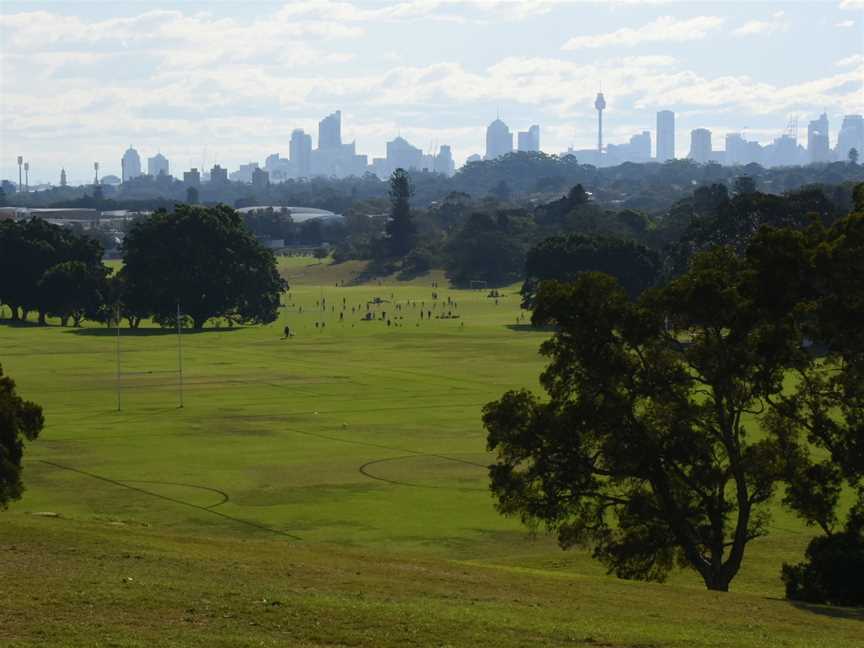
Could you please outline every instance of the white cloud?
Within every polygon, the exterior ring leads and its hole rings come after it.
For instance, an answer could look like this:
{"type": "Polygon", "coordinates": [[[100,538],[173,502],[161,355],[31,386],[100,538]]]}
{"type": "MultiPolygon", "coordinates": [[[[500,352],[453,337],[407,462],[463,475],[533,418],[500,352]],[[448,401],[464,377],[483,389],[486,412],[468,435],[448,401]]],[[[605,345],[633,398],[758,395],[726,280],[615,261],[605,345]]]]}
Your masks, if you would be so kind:
{"type": "Polygon", "coordinates": [[[849,19],[838,22],[834,24],[836,25],[834,26],[841,28],[849,28],[854,26],[856,21],[849,19]]]}
{"type": "Polygon", "coordinates": [[[662,16],[639,28],[622,28],[610,33],[572,37],[562,46],[561,50],[573,50],[617,46],[631,47],[646,43],[663,43],[695,41],[705,39],[711,32],[720,28],[724,22],[724,18],[715,16],[700,16],[692,18],[678,19],[671,16],[662,16]]]}
{"type": "Polygon", "coordinates": [[[770,20],[752,20],[745,23],[733,31],[733,35],[738,37],[755,36],[767,36],[775,33],[784,32],[789,29],[789,23],[785,18],[785,14],[782,10],[773,14],[770,20]]]}
{"type": "Polygon", "coordinates": [[[864,65],[864,54],[855,54],[848,57],[836,61],[836,65],[840,67],[857,66],[864,65]]]}
{"type": "Polygon", "coordinates": [[[860,10],[864,9],[864,0],[841,0],[839,7],[840,9],[851,10],[860,10]]]}

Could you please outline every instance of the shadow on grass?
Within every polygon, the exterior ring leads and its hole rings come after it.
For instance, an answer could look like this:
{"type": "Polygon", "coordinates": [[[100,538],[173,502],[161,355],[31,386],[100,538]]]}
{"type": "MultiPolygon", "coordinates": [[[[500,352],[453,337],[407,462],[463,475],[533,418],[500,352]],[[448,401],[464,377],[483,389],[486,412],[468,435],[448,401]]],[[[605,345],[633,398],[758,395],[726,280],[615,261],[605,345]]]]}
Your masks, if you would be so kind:
{"type": "Polygon", "coordinates": [[[36,322],[27,320],[26,321],[22,320],[0,319],[0,326],[5,326],[11,328],[47,328],[54,325],[49,324],[41,325],[36,322]]]}
{"type": "Polygon", "coordinates": [[[555,326],[535,326],[528,324],[510,324],[505,326],[510,330],[518,332],[555,332],[555,326]]]}
{"type": "Polygon", "coordinates": [[[772,599],[775,600],[781,600],[789,603],[798,609],[820,615],[835,618],[853,620],[864,622],[864,607],[855,608],[849,607],[837,607],[828,605],[814,604],[797,601],[791,601],[787,599],[772,599]]]}
{"type": "MultiPolygon", "coordinates": [[[[136,329],[128,328],[121,328],[120,333],[120,337],[144,337],[167,336],[175,336],[177,333],[176,329],[170,327],[164,328],[157,328],[140,328],[136,329]]],[[[63,331],[66,333],[75,335],[99,337],[113,337],[117,335],[117,328],[71,328],[63,331]]],[[[193,335],[213,333],[222,333],[242,330],[247,327],[239,326],[234,327],[216,327],[200,329],[193,329],[185,328],[181,331],[183,335],[193,335]]]]}

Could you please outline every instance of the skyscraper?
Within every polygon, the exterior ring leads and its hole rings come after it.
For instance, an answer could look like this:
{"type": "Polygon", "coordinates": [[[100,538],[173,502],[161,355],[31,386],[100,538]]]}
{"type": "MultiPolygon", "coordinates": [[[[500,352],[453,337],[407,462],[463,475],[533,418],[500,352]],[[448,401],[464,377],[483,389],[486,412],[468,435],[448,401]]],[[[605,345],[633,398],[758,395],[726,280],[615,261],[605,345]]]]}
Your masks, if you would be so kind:
{"type": "Polygon", "coordinates": [[[210,175],[210,184],[228,184],[228,172],[226,168],[222,168],[220,165],[216,164],[211,168],[210,175]]]}
{"type": "Polygon", "coordinates": [[[148,175],[158,177],[160,174],[169,175],[169,161],[161,153],[157,153],[157,155],[150,158],[149,157],[147,162],[148,170],[148,175]]]}
{"type": "Polygon", "coordinates": [[[849,151],[854,148],[859,153],[859,159],[864,159],[864,125],[864,118],[862,115],[852,114],[844,117],[838,136],[835,152],[838,161],[845,161],[848,159],[849,151]]]}
{"type": "Polygon", "coordinates": [[[340,148],[342,144],[341,133],[341,111],[338,110],[327,116],[319,122],[319,126],[318,149],[335,149],[340,148]]]}
{"type": "Polygon", "coordinates": [[[598,112],[598,145],[597,149],[598,155],[598,163],[600,160],[602,155],[603,145],[603,119],[602,121],[603,111],[606,107],[606,103],[605,98],[602,92],[598,92],[594,104],[595,108],[598,112]]]}
{"type": "Polygon", "coordinates": [[[829,124],[827,116],[824,112],[817,120],[810,121],[808,125],[808,147],[807,145],[810,163],[818,162],[825,162],[830,161],[831,156],[829,138],[829,124]]]}
{"type": "Polygon", "coordinates": [[[183,182],[184,186],[189,187],[200,188],[201,181],[201,177],[199,172],[197,168],[193,168],[188,171],[183,173],[183,182]]]}
{"type": "Polygon", "coordinates": [[[65,168],[61,168],[60,181],[60,186],[62,187],[66,187],[67,185],[67,177],[66,173],[65,168]]]}
{"type": "Polygon", "coordinates": [[[675,158],[675,115],[673,111],[665,110],[657,112],[656,142],[657,144],[657,162],[664,162],[675,158]]]}
{"type": "Polygon", "coordinates": [[[501,156],[509,154],[513,151],[513,138],[512,133],[507,125],[497,117],[487,128],[486,135],[486,154],[485,159],[491,160],[501,156]]]}
{"type": "Polygon", "coordinates": [[[691,145],[690,152],[688,157],[699,163],[707,163],[711,158],[712,152],[711,131],[703,128],[699,128],[691,131],[691,145]]]}
{"type": "Polygon", "coordinates": [[[386,143],[386,159],[390,174],[396,169],[401,168],[405,170],[414,169],[420,169],[423,155],[422,150],[412,145],[406,140],[399,135],[395,139],[386,143]]]}
{"type": "Polygon", "coordinates": [[[311,135],[306,134],[302,129],[295,129],[292,133],[289,148],[289,159],[294,166],[297,177],[309,177],[311,168],[312,140],[311,135]]]}
{"type": "Polygon", "coordinates": [[[452,156],[451,147],[448,145],[441,145],[439,151],[438,155],[435,156],[434,165],[434,171],[449,176],[454,175],[455,165],[452,156]]]}
{"type": "Polygon", "coordinates": [[[526,131],[520,131],[518,134],[518,150],[524,152],[538,152],[540,149],[540,129],[539,125],[533,125],[526,131]]]}
{"type": "Polygon", "coordinates": [[[121,159],[121,179],[123,182],[142,175],[141,168],[141,161],[138,152],[130,146],[123,155],[121,159]]]}

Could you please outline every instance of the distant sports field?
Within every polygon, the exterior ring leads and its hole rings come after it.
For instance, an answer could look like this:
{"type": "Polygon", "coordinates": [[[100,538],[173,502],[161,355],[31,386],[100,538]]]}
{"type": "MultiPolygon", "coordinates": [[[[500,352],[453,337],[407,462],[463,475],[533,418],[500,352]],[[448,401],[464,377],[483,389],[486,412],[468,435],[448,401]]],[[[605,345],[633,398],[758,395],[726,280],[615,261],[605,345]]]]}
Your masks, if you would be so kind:
{"type": "MultiPolygon", "coordinates": [[[[214,575],[195,585],[196,569],[206,574],[218,556],[258,579],[268,578],[261,556],[299,554],[321,571],[305,575],[310,592],[350,577],[362,591],[362,563],[430,561],[444,570],[475,570],[481,563],[491,591],[506,591],[517,573],[551,581],[541,608],[567,597],[560,578],[579,578],[580,596],[603,591],[610,602],[589,604],[583,613],[596,616],[598,645],[715,645],[710,636],[729,645],[765,645],[763,636],[779,637],[777,645],[802,645],[834,635],[825,645],[852,645],[864,632],[861,619],[837,619],[768,599],[781,597],[780,563],[799,560],[811,532],[778,508],[770,536],[751,545],[741,574],[732,584],[737,605],[759,609],[751,624],[726,628],[707,611],[717,595],[704,592],[698,579],[684,571],[663,587],[614,582],[582,551],[563,552],[543,533],[533,538],[518,522],[498,516],[487,488],[485,437],[480,421],[481,406],[513,387],[535,388],[543,363],[536,350],[548,333],[530,330],[515,286],[492,298],[487,290],[452,290],[438,273],[408,282],[384,281],[350,285],[358,267],[320,264],[305,257],[282,260],[282,269],[291,285],[278,321],[270,326],[185,332],[182,338],[184,408],[179,408],[178,341],[174,332],[153,328],[119,331],[119,412],[116,331],[91,324],[81,329],[0,326],[0,361],[23,395],[44,406],[47,423],[42,437],[26,450],[25,498],[0,515],[0,549],[19,546],[6,560],[21,587],[31,587],[41,554],[53,560],[67,548],[78,548],[57,565],[78,565],[64,583],[72,583],[127,553],[155,551],[153,542],[169,560],[134,578],[156,578],[172,602],[172,585],[201,589],[220,602],[225,594],[214,575]],[[645,589],[630,606],[645,602],[644,629],[600,625],[600,617],[615,610],[616,591],[633,593],[645,589]],[[705,616],[683,634],[663,611],[649,609],[658,595],[698,601],[705,616]],[[201,564],[170,564],[192,544],[201,564]],[[24,563],[17,561],[23,544],[40,547],[24,563]],[[78,564],[74,561],[92,549],[104,559],[78,564]],[[244,568],[244,547],[254,552],[244,568]]],[[[0,621],[19,625],[15,640],[27,646],[38,626],[49,637],[63,637],[62,624],[36,614],[32,605],[0,611],[0,621]]],[[[350,635],[328,642],[327,634],[302,634],[304,645],[389,645],[350,635]]],[[[103,631],[124,645],[123,623],[107,613],[103,631]]],[[[454,606],[490,594],[453,585],[454,606]]],[[[557,619],[528,633],[538,645],[550,645],[542,638],[567,620],[557,619]]],[[[563,616],[581,624],[573,642],[584,641],[592,621],[573,612],[563,616]]],[[[153,615],[149,646],[171,639],[153,615]]],[[[418,580],[404,573],[406,597],[426,596],[418,580]]],[[[418,635],[416,646],[438,638],[434,621],[418,635]]],[[[76,605],[76,585],[56,600],[59,607],[76,605]]],[[[111,588],[126,587],[122,569],[107,577],[111,588]]],[[[530,625],[533,613],[516,607],[512,613],[530,625]]],[[[410,644],[397,633],[392,645],[410,644]]],[[[368,590],[384,587],[370,580],[368,590]]]]}

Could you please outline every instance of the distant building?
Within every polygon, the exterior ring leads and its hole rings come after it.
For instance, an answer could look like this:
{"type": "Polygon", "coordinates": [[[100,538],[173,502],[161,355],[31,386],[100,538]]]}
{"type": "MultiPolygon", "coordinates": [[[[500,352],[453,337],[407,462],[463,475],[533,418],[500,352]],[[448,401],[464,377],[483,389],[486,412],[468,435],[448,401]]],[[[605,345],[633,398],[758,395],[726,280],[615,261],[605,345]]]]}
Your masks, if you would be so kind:
{"type": "Polygon", "coordinates": [[[614,165],[626,162],[647,162],[651,160],[651,136],[649,131],[643,131],[642,133],[632,136],[627,144],[617,145],[609,144],[606,146],[604,165],[614,165]]]}
{"type": "Polygon", "coordinates": [[[436,173],[440,173],[448,176],[452,176],[455,170],[455,164],[452,156],[451,147],[448,145],[441,145],[439,151],[439,152],[435,157],[433,169],[436,173]]]}
{"type": "Polygon", "coordinates": [[[763,148],[758,142],[745,140],[741,133],[728,133],[725,139],[725,163],[728,165],[745,165],[753,163],[760,164],[764,163],[763,148]]]}
{"type": "Polygon", "coordinates": [[[262,169],[258,168],[257,163],[251,174],[251,184],[257,189],[263,189],[269,186],[269,176],[268,172],[262,169]]]}
{"type": "Polygon", "coordinates": [[[66,173],[65,168],[61,168],[60,181],[60,186],[62,187],[66,187],[67,185],[67,177],[66,173]]]}
{"type": "Polygon", "coordinates": [[[162,175],[169,176],[169,162],[167,158],[160,153],[158,153],[147,160],[148,175],[155,177],[162,175]]]}
{"type": "Polygon", "coordinates": [[[831,155],[829,137],[829,124],[827,116],[824,112],[818,119],[809,122],[808,127],[808,142],[807,147],[810,163],[831,161],[831,155]]]}
{"type": "Polygon", "coordinates": [[[130,146],[125,152],[121,159],[121,180],[124,182],[142,175],[140,156],[136,150],[130,146]]]}
{"type": "Polygon", "coordinates": [[[259,168],[258,162],[251,162],[246,164],[241,164],[237,170],[229,174],[229,176],[232,181],[246,183],[252,183],[253,171],[259,168]]]}
{"type": "MultiPolygon", "coordinates": [[[[311,173],[312,138],[301,129],[296,129],[292,132],[289,149],[289,158],[294,167],[295,172],[297,177],[309,177],[311,173]]],[[[340,138],[341,136],[341,124],[340,126],[340,138]]]]}
{"type": "Polygon", "coordinates": [[[656,139],[656,149],[657,153],[656,157],[658,162],[664,162],[675,158],[675,115],[673,111],[666,110],[657,112],[656,139]]]}
{"type": "Polygon", "coordinates": [[[517,146],[519,151],[524,152],[540,152],[540,129],[539,125],[533,125],[526,131],[519,131],[517,139],[517,146]]]}
{"type": "Polygon", "coordinates": [[[478,154],[470,154],[466,159],[466,164],[469,164],[474,162],[478,162],[482,161],[483,158],[478,154]]]}
{"type": "Polygon", "coordinates": [[[399,135],[395,139],[386,143],[386,159],[389,170],[388,174],[398,168],[407,170],[412,169],[418,170],[422,168],[422,159],[423,155],[422,150],[412,145],[399,135]]]}
{"type": "Polygon", "coordinates": [[[603,144],[603,112],[605,109],[607,104],[604,96],[602,92],[598,92],[595,101],[594,106],[598,113],[598,144],[597,149],[598,153],[598,157],[602,162],[603,144]]]}
{"type": "Polygon", "coordinates": [[[859,155],[859,159],[864,160],[864,118],[862,115],[854,114],[844,117],[838,136],[835,152],[836,159],[839,161],[847,161],[850,150],[855,148],[859,155]]]}
{"type": "Polygon", "coordinates": [[[691,131],[691,147],[688,157],[699,163],[704,164],[708,162],[712,159],[712,152],[711,131],[703,128],[699,128],[691,131]]]}
{"type": "Polygon", "coordinates": [[[768,167],[801,165],[805,164],[808,158],[808,153],[803,147],[799,145],[794,137],[788,134],[784,134],[773,141],[773,143],[765,147],[762,152],[763,162],[768,167]]]}
{"type": "Polygon", "coordinates": [[[319,122],[319,126],[318,149],[337,149],[342,146],[341,131],[341,111],[338,110],[327,116],[319,122]]]}
{"type": "Polygon", "coordinates": [[[200,173],[197,168],[193,168],[183,173],[183,183],[185,187],[190,188],[188,187],[200,188],[201,182],[201,177],[200,173]]]}
{"type": "Polygon", "coordinates": [[[228,184],[228,173],[227,169],[221,167],[220,165],[216,164],[211,168],[210,175],[210,184],[228,184]]]}
{"type": "Polygon", "coordinates": [[[487,127],[486,136],[486,152],[485,159],[490,160],[509,154],[513,151],[513,138],[512,133],[504,122],[497,118],[487,127]]]}

